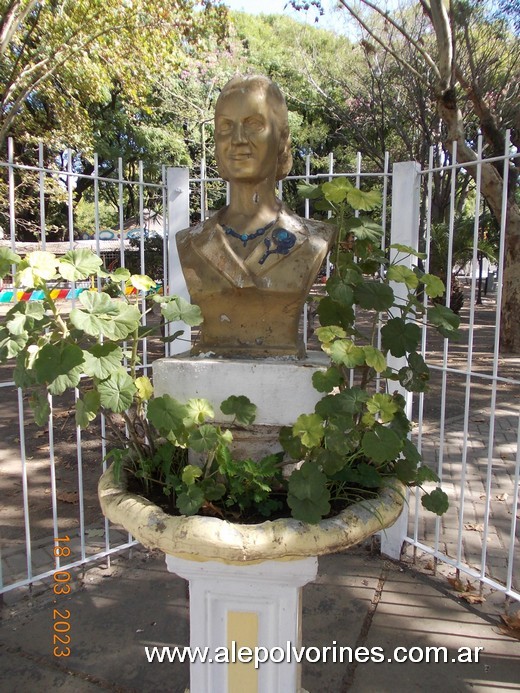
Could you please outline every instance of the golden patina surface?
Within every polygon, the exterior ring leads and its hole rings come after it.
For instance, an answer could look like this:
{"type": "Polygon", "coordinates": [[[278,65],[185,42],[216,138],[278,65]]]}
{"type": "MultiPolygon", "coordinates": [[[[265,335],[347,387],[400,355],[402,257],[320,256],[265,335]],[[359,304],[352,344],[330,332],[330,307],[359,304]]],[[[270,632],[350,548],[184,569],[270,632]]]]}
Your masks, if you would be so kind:
{"type": "Polygon", "coordinates": [[[264,76],[250,76],[233,78],[224,88],[217,102],[215,113],[215,135],[217,159],[220,175],[230,183],[230,203],[209,219],[179,233],[177,239],[180,259],[191,298],[201,308],[204,320],[195,353],[211,352],[228,357],[305,356],[304,346],[298,335],[299,322],[304,302],[335,237],[335,228],[327,223],[302,219],[280,202],[275,193],[275,183],[288,174],[292,162],[286,103],[278,87],[264,76]]]}

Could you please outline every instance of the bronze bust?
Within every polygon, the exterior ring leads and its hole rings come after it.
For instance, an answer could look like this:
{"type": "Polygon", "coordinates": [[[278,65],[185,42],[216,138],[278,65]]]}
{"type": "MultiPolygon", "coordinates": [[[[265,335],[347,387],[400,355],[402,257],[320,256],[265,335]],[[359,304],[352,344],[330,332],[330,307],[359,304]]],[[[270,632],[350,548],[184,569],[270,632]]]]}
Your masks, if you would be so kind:
{"type": "Polygon", "coordinates": [[[275,193],[275,182],[287,176],[292,164],[287,106],[279,88],[265,76],[249,75],[232,78],[224,87],[217,101],[215,112],[215,136],[217,161],[220,173],[230,184],[230,203],[209,219],[179,233],[177,242],[181,263],[191,298],[201,309],[204,318],[200,339],[193,353],[213,352],[217,356],[251,358],[278,356],[305,357],[305,349],[299,334],[299,321],[304,303],[335,236],[335,228],[328,223],[302,219],[280,202],[275,193]]]}

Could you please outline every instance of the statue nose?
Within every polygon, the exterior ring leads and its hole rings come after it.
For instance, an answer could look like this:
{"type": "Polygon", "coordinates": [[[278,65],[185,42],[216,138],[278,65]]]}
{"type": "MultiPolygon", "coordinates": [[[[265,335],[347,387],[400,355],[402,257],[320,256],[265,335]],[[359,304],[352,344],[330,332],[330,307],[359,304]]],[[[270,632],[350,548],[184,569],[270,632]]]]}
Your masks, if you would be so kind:
{"type": "Polygon", "coordinates": [[[233,128],[232,137],[232,143],[241,143],[247,141],[245,135],[245,129],[243,124],[239,122],[236,122],[233,128]]]}

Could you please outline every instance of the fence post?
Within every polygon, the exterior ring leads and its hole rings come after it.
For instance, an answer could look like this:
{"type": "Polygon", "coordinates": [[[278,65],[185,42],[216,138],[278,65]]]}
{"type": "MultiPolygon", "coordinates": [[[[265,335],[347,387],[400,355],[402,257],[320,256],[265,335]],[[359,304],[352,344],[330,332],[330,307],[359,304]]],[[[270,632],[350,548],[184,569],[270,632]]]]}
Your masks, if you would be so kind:
{"type": "MultiPolygon", "coordinates": [[[[393,164],[392,183],[392,196],[390,238],[390,244],[398,243],[418,249],[420,207],[420,165],[415,162],[402,162],[393,164]]],[[[395,559],[399,559],[408,528],[408,505],[406,502],[401,516],[393,526],[381,532],[381,553],[395,559]]],[[[407,392],[400,384],[391,386],[406,398],[406,414],[411,419],[413,397],[412,393],[407,392]]],[[[396,297],[406,298],[407,292],[405,285],[400,283],[391,282],[391,287],[396,297]]],[[[389,353],[388,362],[390,367],[398,369],[407,364],[405,359],[393,357],[389,353]]],[[[402,263],[411,268],[414,262],[414,257],[409,257],[402,263]]],[[[396,255],[397,251],[390,249],[390,260],[396,255]]]]}
{"type": "MultiPolygon", "coordinates": [[[[167,238],[167,269],[165,287],[165,295],[177,295],[189,300],[189,295],[180,262],[176,244],[176,234],[190,225],[189,206],[189,168],[167,167],[167,211],[168,215],[167,238]]],[[[169,356],[189,350],[191,341],[191,327],[180,320],[169,325],[168,336],[182,330],[182,336],[169,344],[169,356]]]]}

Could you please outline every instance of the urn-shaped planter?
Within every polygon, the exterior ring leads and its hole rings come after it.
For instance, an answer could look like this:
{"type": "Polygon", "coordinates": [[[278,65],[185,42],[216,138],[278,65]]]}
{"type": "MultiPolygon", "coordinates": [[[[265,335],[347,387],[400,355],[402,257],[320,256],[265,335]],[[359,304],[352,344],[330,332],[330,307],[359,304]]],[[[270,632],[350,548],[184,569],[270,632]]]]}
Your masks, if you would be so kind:
{"type": "Polygon", "coordinates": [[[164,551],[169,571],[190,580],[190,646],[208,650],[211,661],[196,661],[190,664],[190,690],[217,693],[296,693],[301,691],[300,668],[292,654],[301,647],[301,588],[317,576],[317,556],[342,551],[394,523],[403,509],[405,491],[399,482],[382,490],[377,497],[352,505],[335,516],[311,525],[288,517],[256,524],[239,524],[213,517],[195,516],[170,516],[149,500],[128,491],[125,476],[118,480],[111,466],[99,481],[99,499],[104,514],[111,521],[122,526],[147,547],[164,551]]]}

